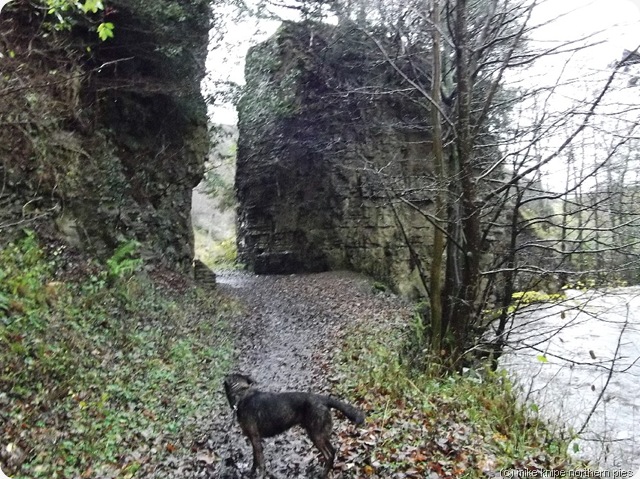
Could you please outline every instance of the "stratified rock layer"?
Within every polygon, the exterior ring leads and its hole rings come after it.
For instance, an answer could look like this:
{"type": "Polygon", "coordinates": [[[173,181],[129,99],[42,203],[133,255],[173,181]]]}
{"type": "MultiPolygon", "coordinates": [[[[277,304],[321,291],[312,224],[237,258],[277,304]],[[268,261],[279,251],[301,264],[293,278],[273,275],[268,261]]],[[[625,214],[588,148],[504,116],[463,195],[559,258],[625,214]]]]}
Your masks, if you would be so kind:
{"type": "Polygon", "coordinates": [[[433,185],[428,128],[423,119],[428,116],[428,107],[401,79],[385,61],[377,45],[354,28],[307,23],[285,23],[273,37],[249,51],[246,68],[246,91],[239,105],[239,135],[236,183],[238,201],[238,242],[240,259],[257,273],[281,273],[308,272],[345,268],[363,272],[390,283],[405,293],[412,293],[419,283],[415,276],[423,266],[416,258],[428,258],[433,229],[423,212],[431,210],[433,185]]]}

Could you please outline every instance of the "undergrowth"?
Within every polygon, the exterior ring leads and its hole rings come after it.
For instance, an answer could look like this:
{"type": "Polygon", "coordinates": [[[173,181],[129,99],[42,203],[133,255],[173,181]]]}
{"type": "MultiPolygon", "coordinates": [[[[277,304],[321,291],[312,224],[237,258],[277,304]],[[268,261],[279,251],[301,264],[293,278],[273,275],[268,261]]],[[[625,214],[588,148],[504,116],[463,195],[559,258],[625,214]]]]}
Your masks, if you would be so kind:
{"type": "Polygon", "coordinates": [[[200,229],[194,229],[195,249],[199,258],[209,267],[216,270],[225,270],[236,269],[240,267],[237,263],[237,251],[235,237],[231,236],[223,239],[212,238],[208,233],[200,229]]]}
{"type": "Polygon", "coordinates": [[[343,441],[341,454],[353,468],[353,477],[390,478],[459,477],[472,478],[491,477],[503,469],[516,469],[538,470],[563,469],[571,464],[567,449],[570,438],[562,438],[538,417],[536,406],[527,406],[518,401],[514,388],[504,373],[490,374],[486,377],[455,375],[443,378],[409,368],[398,352],[403,350],[405,334],[382,326],[376,329],[368,325],[366,329],[357,329],[349,333],[341,357],[336,366],[340,378],[338,394],[352,398],[367,411],[367,423],[359,438],[343,441]]]}
{"type": "Polygon", "coordinates": [[[135,255],[136,244],[125,243],[105,265],[71,256],[64,248],[43,249],[34,234],[28,231],[24,238],[0,250],[0,445],[0,461],[6,474],[14,478],[131,477],[146,470],[156,470],[170,463],[172,457],[188,454],[198,427],[214,408],[211,388],[217,388],[222,374],[229,366],[231,345],[227,339],[225,318],[229,307],[212,292],[197,289],[183,279],[167,272],[163,286],[151,275],[143,275],[135,255]]]}

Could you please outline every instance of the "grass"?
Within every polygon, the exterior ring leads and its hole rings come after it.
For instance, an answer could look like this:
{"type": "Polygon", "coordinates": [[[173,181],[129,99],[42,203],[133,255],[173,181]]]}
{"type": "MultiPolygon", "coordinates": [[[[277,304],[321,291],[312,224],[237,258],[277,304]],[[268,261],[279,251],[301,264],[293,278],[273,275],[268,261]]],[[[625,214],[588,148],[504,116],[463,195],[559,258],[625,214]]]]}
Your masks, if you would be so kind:
{"type": "MultiPolygon", "coordinates": [[[[167,273],[148,276],[140,273],[134,244],[126,243],[104,264],[70,255],[64,248],[43,248],[33,233],[26,233],[25,238],[0,250],[0,444],[4,445],[0,455],[4,472],[15,478],[128,478],[153,475],[173,458],[190,455],[193,441],[211,413],[220,406],[210,390],[219,390],[222,374],[230,367],[231,349],[225,317],[232,315],[231,307],[211,291],[200,290],[181,277],[167,273]]],[[[367,425],[359,433],[343,434],[337,468],[343,468],[345,477],[394,478],[453,477],[480,478],[504,468],[533,469],[565,469],[572,464],[566,453],[569,438],[557,437],[531,407],[520,404],[506,375],[434,377],[411,369],[398,351],[405,351],[406,333],[380,324],[373,328],[370,324],[350,330],[335,368],[339,395],[349,397],[368,411],[367,425]]]]}
{"type": "Polygon", "coordinates": [[[218,239],[211,237],[205,230],[195,229],[194,232],[195,248],[198,258],[211,268],[217,270],[226,270],[239,268],[237,261],[237,252],[235,236],[230,236],[223,239],[218,239]]]}
{"type": "Polygon", "coordinates": [[[4,472],[14,478],[133,477],[154,469],[168,457],[188,454],[199,427],[216,406],[211,390],[218,389],[221,377],[231,361],[231,345],[227,337],[225,317],[229,315],[229,306],[211,291],[204,292],[179,277],[167,273],[162,286],[148,276],[132,272],[132,253],[105,265],[71,256],[62,248],[43,250],[33,233],[27,233],[24,239],[3,249],[0,253],[0,441],[7,451],[2,458],[4,472]]]}
{"type": "Polygon", "coordinates": [[[457,375],[442,377],[430,376],[428,372],[411,370],[398,352],[404,349],[405,333],[380,326],[374,329],[369,326],[349,332],[343,351],[336,365],[339,388],[338,394],[351,398],[368,411],[366,430],[356,439],[344,439],[340,454],[351,463],[353,477],[387,478],[400,477],[454,477],[477,478],[486,477],[506,468],[545,470],[572,468],[576,466],[567,454],[570,437],[560,437],[538,415],[535,406],[522,405],[505,373],[489,374],[485,377],[457,375]]]}

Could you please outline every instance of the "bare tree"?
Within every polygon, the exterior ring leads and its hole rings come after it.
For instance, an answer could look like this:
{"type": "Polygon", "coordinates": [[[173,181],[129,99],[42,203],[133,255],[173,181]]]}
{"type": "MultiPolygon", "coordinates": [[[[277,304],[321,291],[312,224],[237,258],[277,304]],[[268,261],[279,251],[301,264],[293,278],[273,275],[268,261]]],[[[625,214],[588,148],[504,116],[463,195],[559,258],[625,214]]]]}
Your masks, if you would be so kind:
{"type": "MultiPolygon", "coordinates": [[[[431,43],[421,38],[422,54],[431,58],[430,89],[424,88],[400,68],[396,69],[425,99],[431,113],[434,162],[440,190],[435,192],[436,206],[430,215],[434,224],[434,256],[424,260],[431,261],[429,290],[432,353],[440,354],[443,343],[450,363],[456,367],[494,316],[500,317],[495,352],[499,351],[513,308],[513,292],[539,288],[557,291],[583,263],[593,263],[588,273],[605,270],[607,255],[630,251],[631,242],[614,242],[622,226],[630,223],[613,214],[611,188],[602,189],[610,163],[635,134],[638,122],[626,120],[627,131],[620,132],[619,126],[604,126],[611,113],[605,111],[608,99],[616,89],[616,78],[629,59],[614,63],[611,68],[588,79],[585,97],[559,110],[548,103],[561,89],[576,86],[576,79],[560,79],[544,88],[533,84],[516,90],[504,87],[504,80],[511,70],[524,67],[539,58],[562,52],[578,52],[590,45],[588,38],[537,51],[529,47],[526,39],[537,26],[529,23],[536,2],[449,2],[444,3],[441,17],[438,3],[434,1],[426,27],[433,37],[431,43]],[[567,180],[563,194],[548,191],[540,181],[546,167],[566,163],[575,180],[567,180]],[[576,148],[597,148],[599,153],[587,165],[584,152],[576,159],[576,148]],[[442,284],[439,243],[446,238],[446,263],[442,284]],[[521,113],[517,128],[508,128],[503,119],[521,113]],[[444,191],[449,202],[445,212],[440,202],[444,191]],[[536,105],[534,110],[516,109],[517,104],[536,105]],[[446,170],[439,160],[447,155],[446,170]],[[498,305],[497,313],[485,314],[498,305]],[[563,212],[555,213],[559,204],[563,212]]],[[[413,23],[405,21],[394,25],[395,29],[413,23]]],[[[404,39],[421,37],[402,33],[404,39]]],[[[393,55],[386,54],[387,61],[394,62],[393,55]]]]}
{"type": "MultiPolygon", "coordinates": [[[[491,349],[496,360],[506,339],[514,308],[513,293],[542,290],[552,293],[585,277],[595,280],[613,277],[605,272],[614,262],[631,275],[637,237],[631,199],[638,189],[624,187],[630,181],[628,157],[637,138],[637,121],[631,118],[637,110],[633,103],[614,98],[622,77],[632,83],[633,51],[607,68],[582,77],[568,76],[569,63],[557,63],[545,83],[521,80],[531,74],[531,65],[538,61],[579,54],[598,40],[588,37],[551,45],[536,46],[529,40],[541,26],[531,22],[538,0],[397,0],[390,2],[266,2],[267,7],[292,7],[320,19],[333,17],[362,31],[375,45],[395,76],[393,87],[374,85],[354,87],[351,93],[381,96],[403,94],[417,104],[431,135],[431,155],[423,160],[432,163],[429,191],[434,202],[420,205],[409,192],[387,187],[390,202],[401,203],[421,212],[433,227],[432,256],[416,258],[429,302],[429,347],[432,355],[443,358],[450,367],[460,368],[466,355],[497,317],[496,341],[491,349]],[[550,171],[563,179],[551,186],[545,181],[550,171]],[[567,102],[567,91],[582,93],[567,102]]],[[[384,170],[376,171],[385,182],[384,170]]]]}

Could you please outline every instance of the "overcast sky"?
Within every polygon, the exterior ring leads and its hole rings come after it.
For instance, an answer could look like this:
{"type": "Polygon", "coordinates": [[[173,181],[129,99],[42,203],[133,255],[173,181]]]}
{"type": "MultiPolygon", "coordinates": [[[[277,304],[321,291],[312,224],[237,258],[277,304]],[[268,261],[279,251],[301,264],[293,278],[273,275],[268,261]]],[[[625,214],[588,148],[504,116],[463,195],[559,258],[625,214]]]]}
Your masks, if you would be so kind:
{"type": "MultiPolygon", "coordinates": [[[[592,67],[602,67],[621,57],[623,49],[631,50],[640,45],[640,0],[546,0],[536,9],[533,20],[534,24],[542,24],[552,20],[550,24],[536,30],[534,37],[536,41],[548,43],[578,39],[599,32],[590,40],[603,42],[572,59],[572,67],[578,71],[586,62],[592,67]]],[[[274,22],[246,22],[237,24],[229,23],[222,45],[210,53],[207,64],[213,79],[243,83],[244,56],[251,45],[263,40],[275,32],[278,24],[274,22]]],[[[219,106],[211,108],[212,120],[216,123],[232,124],[237,121],[235,110],[232,106],[219,106]]],[[[540,63],[540,72],[549,71],[553,63],[540,63]]],[[[559,62],[559,58],[544,61],[559,62]]]]}
{"type": "Polygon", "coordinates": [[[640,0],[547,0],[534,10],[533,24],[540,24],[553,20],[549,25],[541,28],[536,32],[534,38],[540,41],[567,41],[597,33],[595,39],[606,42],[591,48],[589,52],[589,58],[610,63],[612,56],[616,57],[624,48],[633,49],[640,45],[640,0]]]}

